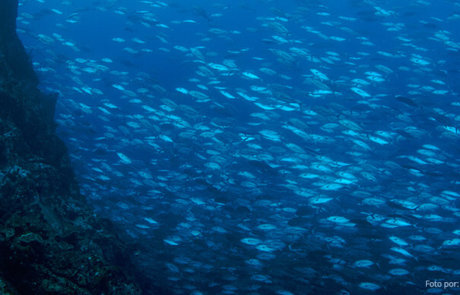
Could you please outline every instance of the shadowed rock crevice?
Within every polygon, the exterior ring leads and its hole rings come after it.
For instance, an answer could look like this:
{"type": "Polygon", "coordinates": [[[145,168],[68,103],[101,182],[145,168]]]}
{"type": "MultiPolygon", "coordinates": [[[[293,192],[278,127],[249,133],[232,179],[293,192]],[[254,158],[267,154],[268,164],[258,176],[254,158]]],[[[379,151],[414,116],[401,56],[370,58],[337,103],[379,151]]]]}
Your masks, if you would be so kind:
{"type": "Polygon", "coordinates": [[[0,221],[0,294],[140,294],[140,290],[129,275],[133,270],[125,253],[129,252],[114,233],[107,225],[107,221],[97,219],[81,195],[73,174],[65,145],[55,134],[54,111],[57,96],[41,93],[37,88],[38,80],[23,46],[16,34],[17,0],[1,0],[0,5],[0,221]]]}

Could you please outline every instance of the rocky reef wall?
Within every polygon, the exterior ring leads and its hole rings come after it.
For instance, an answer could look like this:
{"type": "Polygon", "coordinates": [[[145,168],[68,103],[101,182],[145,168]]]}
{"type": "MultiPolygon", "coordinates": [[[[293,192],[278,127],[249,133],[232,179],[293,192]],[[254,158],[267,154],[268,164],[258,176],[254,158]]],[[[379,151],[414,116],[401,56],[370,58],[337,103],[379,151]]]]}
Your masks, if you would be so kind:
{"type": "Polygon", "coordinates": [[[56,96],[40,92],[37,87],[38,80],[23,46],[16,34],[15,20],[17,15],[17,0],[1,0],[0,5],[0,294],[141,294],[140,290],[129,275],[130,266],[128,257],[125,253],[129,252],[110,228],[110,223],[96,218],[80,193],[71,168],[65,145],[55,134],[54,111],[56,96]]]}

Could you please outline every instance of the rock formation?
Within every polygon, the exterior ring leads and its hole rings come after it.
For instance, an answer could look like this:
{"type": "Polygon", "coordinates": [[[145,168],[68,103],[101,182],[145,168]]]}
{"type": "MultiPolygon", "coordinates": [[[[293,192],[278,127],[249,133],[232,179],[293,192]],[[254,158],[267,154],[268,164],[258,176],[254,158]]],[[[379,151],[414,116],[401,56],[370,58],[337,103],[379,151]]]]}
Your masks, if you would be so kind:
{"type": "Polygon", "coordinates": [[[38,80],[22,44],[16,34],[15,21],[17,13],[17,0],[1,0],[0,5],[0,294],[141,294],[140,290],[128,275],[129,269],[126,249],[114,233],[110,231],[110,223],[96,218],[80,193],[71,168],[65,145],[55,134],[54,111],[56,96],[40,92],[37,87],[38,80]]]}

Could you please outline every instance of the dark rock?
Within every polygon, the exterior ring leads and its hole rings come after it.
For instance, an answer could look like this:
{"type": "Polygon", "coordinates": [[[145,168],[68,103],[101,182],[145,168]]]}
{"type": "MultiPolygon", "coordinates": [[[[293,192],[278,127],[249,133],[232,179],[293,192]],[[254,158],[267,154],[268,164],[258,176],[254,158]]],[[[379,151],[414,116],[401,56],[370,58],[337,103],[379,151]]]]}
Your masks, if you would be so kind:
{"type": "Polygon", "coordinates": [[[16,34],[15,20],[17,13],[17,0],[0,0],[0,7],[0,270],[0,294],[141,294],[130,273],[134,273],[125,247],[115,234],[116,230],[107,226],[107,221],[98,220],[81,195],[73,174],[65,145],[55,134],[54,111],[56,95],[43,94],[37,88],[38,80],[23,46],[16,34]]]}
{"type": "Polygon", "coordinates": [[[18,4],[18,0],[2,0],[0,3],[0,48],[1,54],[5,57],[3,61],[7,63],[10,72],[9,74],[16,78],[29,80],[29,83],[38,84],[38,78],[34,71],[31,63],[23,45],[16,34],[16,21],[18,4]]]}

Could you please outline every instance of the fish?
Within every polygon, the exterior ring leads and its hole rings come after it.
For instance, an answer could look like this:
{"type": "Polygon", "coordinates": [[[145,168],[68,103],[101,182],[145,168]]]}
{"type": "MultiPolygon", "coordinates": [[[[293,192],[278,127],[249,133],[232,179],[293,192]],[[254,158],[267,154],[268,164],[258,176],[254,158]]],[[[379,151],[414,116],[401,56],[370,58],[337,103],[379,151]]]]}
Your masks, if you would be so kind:
{"type": "Polygon", "coordinates": [[[147,0],[135,2],[99,1],[90,6],[82,2],[22,1],[17,23],[18,32],[27,50],[38,53],[31,57],[44,90],[59,93],[55,118],[58,134],[66,144],[82,193],[99,215],[112,221],[127,241],[142,246],[133,257],[136,266],[151,282],[157,282],[171,294],[341,294],[382,293],[400,290],[422,294],[435,291],[417,283],[440,274],[445,281],[456,281],[455,251],[459,244],[458,212],[459,126],[458,73],[455,69],[460,41],[455,31],[457,2],[418,0],[399,10],[384,1],[354,1],[338,4],[315,1],[245,3],[239,6],[221,1],[210,3],[175,3],[147,0]],[[98,25],[100,30],[87,30],[98,25]]]}

